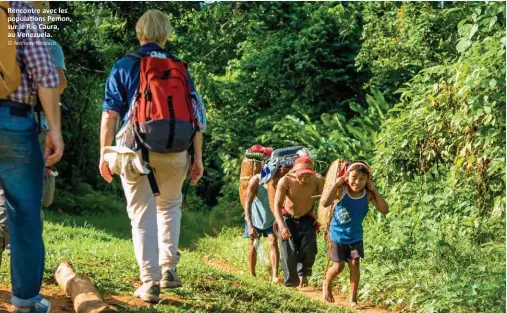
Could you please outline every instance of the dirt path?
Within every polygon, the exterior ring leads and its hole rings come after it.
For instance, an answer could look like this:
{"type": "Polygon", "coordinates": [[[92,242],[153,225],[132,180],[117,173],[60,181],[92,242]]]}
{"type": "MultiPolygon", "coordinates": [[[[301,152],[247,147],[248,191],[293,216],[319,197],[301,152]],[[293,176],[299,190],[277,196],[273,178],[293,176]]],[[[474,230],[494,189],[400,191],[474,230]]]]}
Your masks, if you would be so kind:
{"type": "MultiPolygon", "coordinates": [[[[296,289],[293,290],[300,292],[303,295],[313,300],[322,302],[332,306],[336,307],[349,308],[348,295],[338,292],[334,289],[333,294],[335,299],[335,303],[329,303],[325,301],[322,297],[322,289],[311,286],[306,288],[296,289]]],[[[218,260],[214,260],[207,257],[203,257],[203,262],[213,267],[238,274],[244,274],[244,272],[236,269],[226,262],[218,260]]],[[[390,311],[378,308],[373,305],[361,303],[361,309],[357,309],[358,312],[369,313],[397,313],[402,311],[390,311]]]]}
{"type": "MultiPolygon", "coordinates": [[[[73,305],[69,297],[56,285],[43,285],[41,293],[51,301],[52,305],[51,313],[74,313],[73,305]]],[[[348,308],[348,304],[347,295],[334,291],[335,303],[327,303],[322,298],[322,289],[313,287],[307,287],[302,289],[294,289],[294,291],[299,292],[310,299],[323,302],[331,306],[338,307],[348,308]]],[[[130,296],[119,296],[114,295],[105,297],[106,302],[114,306],[136,310],[150,306],[141,300],[130,296]]],[[[238,274],[245,274],[244,272],[236,269],[226,262],[204,257],[202,261],[211,266],[228,272],[232,272],[238,274]]],[[[13,307],[9,304],[10,300],[10,290],[5,288],[0,288],[0,313],[13,312],[13,307]]],[[[162,303],[177,306],[184,306],[187,302],[184,298],[180,298],[172,295],[164,295],[162,303]]],[[[392,313],[401,311],[387,311],[368,304],[362,304],[362,308],[356,311],[367,313],[392,313]]]]}
{"type": "MultiPolygon", "coordinates": [[[[43,285],[41,292],[45,297],[51,301],[51,313],[74,313],[73,305],[72,302],[59,287],[52,285],[43,285]]],[[[141,300],[130,296],[106,296],[105,298],[106,302],[114,306],[133,309],[138,309],[149,306],[141,300]]],[[[10,299],[11,293],[9,289],[0,288],[0,313],[13,312],[14,308],[10,304],[10,299]]],[[[181,304],[181,301],[175,297],[165,297],[164,302],[176,304],[181,304]]]]}
{"type": "MultiPolygon", "coordinates": [[[[45,297],[51,301],[51,313],[75,313],[72,302],[58,286],[54,285],[43,285],[41,292],[45,297]]],[[[109,304],[119,309],[139,310],[144,308],[152,306],[139,299],[132,296],[123,296],[114,295],[110,296],[105,296],[105,301],[109,304]]],[[[0,313],[9,313],[14,311],[14,307],[10,303],[10,298],[11,294],[10,289],[0,288],[0,313]]],[[[187,305],[187,301],[183,298],[172,295],[163,295],[159,304],[163,304],[177,306],[183,306],[187,305]]]]}

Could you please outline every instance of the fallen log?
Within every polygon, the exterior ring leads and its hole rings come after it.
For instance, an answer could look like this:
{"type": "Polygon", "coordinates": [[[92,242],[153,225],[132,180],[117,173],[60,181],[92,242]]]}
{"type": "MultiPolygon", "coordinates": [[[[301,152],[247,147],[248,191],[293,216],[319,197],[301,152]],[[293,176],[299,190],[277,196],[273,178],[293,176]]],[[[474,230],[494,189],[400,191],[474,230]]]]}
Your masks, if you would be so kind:
{"type": "Polygon", "coordinates": [[[117,310],[105,303],[100,293],[94,286],[91,280],[86,277],[76,273],[70,264],[66,262],[62,262],[56,270],[55,275],[56,280],[59,285],[71,299],[73,303],[75,312],[78,313],[117,313],[117,310]]]}

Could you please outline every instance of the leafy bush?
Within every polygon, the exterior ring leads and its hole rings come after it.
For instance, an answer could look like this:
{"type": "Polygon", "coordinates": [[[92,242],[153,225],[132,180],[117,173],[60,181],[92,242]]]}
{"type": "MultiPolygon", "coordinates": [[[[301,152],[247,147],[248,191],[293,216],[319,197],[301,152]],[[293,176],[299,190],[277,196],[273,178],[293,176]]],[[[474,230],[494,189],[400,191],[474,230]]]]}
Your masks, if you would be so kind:
{"type": "MultiPolygon", "coordinates": [[[[372,156],[375,137],[389,108],[388,104],[381,93],[377,90],[372,90],[372,94],[366,95],[367,109],[354,102],[349,103],[350,109],[357,114],[348,120],[345,116],[339,113],[331,114],[325,113],[321,114],[321,121],[315,122],[306,114],[301,113],[303,120],[290,114],[286,119],[279,122],[273,127],[273,131],[259,136],[259,140],[278,143],[282,146],[301,144],[310,149],[318,161],[328,164],[338,158],[355,159],[370,159],[372,156]]],[[[326,167],[319,167],[321,173],[325,172],[326,167]]]]}
{"type": "Polygon", "coordinates": [[[77,189],[70,192],[62,188],[60,189],[56,188],[54,202],[50,207],[51,210],[54,210],[67,213],[81,215],[85,214],[89,215],[93,215],[106,212],[117,212],[121,210],[125,210],[126,205],[123,197],[120,198],[103,192],[95,191],[89,184],[81,183],[77,189]]]}

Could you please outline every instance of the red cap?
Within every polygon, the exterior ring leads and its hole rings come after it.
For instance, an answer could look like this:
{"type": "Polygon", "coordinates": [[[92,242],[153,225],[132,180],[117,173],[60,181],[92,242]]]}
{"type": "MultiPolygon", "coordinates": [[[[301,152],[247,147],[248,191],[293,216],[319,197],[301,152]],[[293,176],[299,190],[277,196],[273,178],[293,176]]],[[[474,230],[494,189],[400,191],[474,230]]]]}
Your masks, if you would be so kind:
{"type": "Polygon", "coordinates": [[[265,147],[264,155],[268,157],[270,157],[274,149],[271,147],[265,147]]]}
{"type": "Polygon", "coordinates": [[[268,157],[272,154],[273,150],[273,148],[269,147],[264,147],[261,145],[256,144],[251,147],[250,146],[249,152],[252,153],[263,153],[264,155],[264,156],[268,157]]]}
{"type": "Polygon", "coordinates": [[[260,145],[256,144],[257,145],[254,145],[249,149],[250,153],[260,153],[264,151],[264,147],[260,145]]]}
{"type": "Polygon", "coordinates": [[[300,174],[304,173],[315,174],[315,172],[313,162],[308,156],[303,156],[296,159],[292,170],[300,174]]]}

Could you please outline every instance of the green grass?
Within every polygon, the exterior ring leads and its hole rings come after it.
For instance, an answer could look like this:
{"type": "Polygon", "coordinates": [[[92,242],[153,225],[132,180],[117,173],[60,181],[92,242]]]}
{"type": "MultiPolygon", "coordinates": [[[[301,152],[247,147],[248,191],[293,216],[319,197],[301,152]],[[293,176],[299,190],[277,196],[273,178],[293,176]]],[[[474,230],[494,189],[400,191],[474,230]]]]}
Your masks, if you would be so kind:
{"type": "MultiPolygon", "coordinates": [[[[409,215],[392,212],[387,218],[377,219],[375,212],[366,219],[364,236],[365,258],[361,260],[361,278],[359,290],[359,300],[372,302],[378,306],[394,309],[403,308],[408,311],[417,312],[467,313],[472,312],[496,313],[505,311],[505,242],[500,236],[497,242],[489,242],[479,245],[472,242],[469,233],[463,233],[467,228],[467,223],[472,222],[455,216],[440,216],[438,221],[422,213],[409,215]]],[[[197,245],[197,250],[202,253],[211,255],[214,259],[225,261],[241,271],[248,272],[245,253],[250,243],[242,238],[243,228],[224,229],[217,237],[207,237],[200,240],[197,245]]],[[[327,261],[325,241],[319,235],[318,244],[318,252],[310,281],[315,286],[320,286],[327,261]]],[[[349,273],[347,267],[334,282],[335,289],[345,293],[349,293],[349,273]]],[[[265,279],[269,278],[269,269],[265,268],[257,273],[265,279]]],[[[501,231],[491,227],[491,231],[501,231]]],[[[267,252],[267,242],[263,240],[267,252]]]]}
{"type": "MultiPolygon", "coordinates": [[[[131,295],[135,288],[133,284],[139,281],[139,273],[130,237],[130,224],[125,212],[109,213],[92,216],[74,216],[47,211],[44,226],[44,236],[46,247],[46,266],[44,277],[44,284],[55,284],[53,276],[58,265],[63,261],[69,261],[79,273],[91,278],[98,289],[105,295],[131,295]]],[[[328,306],[322,303],[310,300],[297,292],[278,286],[272,286],[266,280],[229,272],[203,263],[203,257],[210,254],[205,247],[209,240],[205,238],[203,243],[193,240],[186,240],[187,248],[182,248],[182,258],[178,270],[184,284],[183,288],[163,292],[163,296],[176,299],[167,304],[160,304],[155,307],[142,309],[136,312],[266,312],[347,312],[345,310],[328,306]],[[195,246],[199,249],[187,249],[195,246]]],[[[0,284],[5,287],[9,284],[8,262],[3,263],[0,273],[0,284]]],[[[195,224],[189,224],[189,233],[184,230],[183,234],[191,234],[192,238],[196,235],[195,224]]],[[[246,257],[245,249],[235,258],[246,257]]],[[[183,221],[183,230],[185,226],[190,221],[183,221]]],[[[242,245],[247,241],[235,240],[242,245]]],[[[135,312],[125,309],[126,312],[135,312]]]]}

